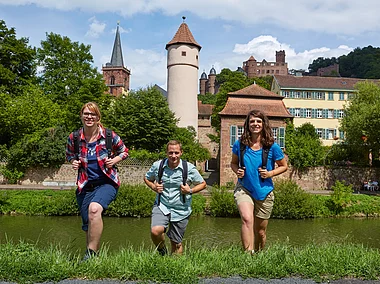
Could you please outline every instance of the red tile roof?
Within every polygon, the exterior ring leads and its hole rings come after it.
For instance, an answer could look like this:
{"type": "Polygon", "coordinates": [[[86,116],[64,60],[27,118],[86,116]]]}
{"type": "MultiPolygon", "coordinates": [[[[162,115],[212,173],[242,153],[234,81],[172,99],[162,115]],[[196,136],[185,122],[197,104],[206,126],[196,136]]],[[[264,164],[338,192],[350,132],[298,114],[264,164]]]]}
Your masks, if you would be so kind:
{"type": "Polygon", "coordinates": [[[169,46],[175,44],[186,44],[195,46],[199,48],[200,51],[201,47],[201,46],[197,43],[192,34],[187,24],[186,23],[182,23],[171,41],[165,45],[167,50],[169,46]]]}
{"type": "Polygon", "coordinates": [[[283,97],[272,92],[256,84],[252,84],[252,85],[237,91],[229,93],[227,102],[225,108],[218,114],[222,115],[231,115],[246,116],[248,112],[254,109],[257,109],[264,112],[268,117],[275,117],[290,118],[294,117],[288,112],[283,102],[283,97]]]}
{"type": "Polygon", "coordinates": [[[198,101],[198,115],[209,115],[209,117],[212,113],[212,112],[214,105],[210,104],[204,104],[200,101],[198,101]]]}
{"type": "MultiPolygon", "coordinates": [[[[274,82],[277,82],[281,89],[291,88],[314,89],[335,89],[350,90],[354,90],[354,86],[356,83],[366,81],[366,79],[351,78],[337,77],[330,77],[308,76],[300,76],[278,75],[274,75],[274,82]]],[[[372,81],[380,81],[378,80],[369,80],[372,81]]]]}

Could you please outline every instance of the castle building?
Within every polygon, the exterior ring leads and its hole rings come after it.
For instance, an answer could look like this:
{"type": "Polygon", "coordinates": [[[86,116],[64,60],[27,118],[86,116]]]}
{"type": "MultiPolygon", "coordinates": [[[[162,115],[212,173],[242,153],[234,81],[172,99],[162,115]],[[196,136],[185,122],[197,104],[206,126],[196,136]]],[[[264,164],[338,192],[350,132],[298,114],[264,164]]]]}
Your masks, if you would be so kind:
{"type": "MultiPolygon", "coordinates": [[[[195,131],[198,131],[198,101],[197,97],[198,91],[198,68],[199,52],[201,47],[194,38],[187,24],[183,21],[172,40],[166,44],[167,56],[167,96],[169,108],[174,112],[175,116],[179,119],[178,126],[181,127],[186,127],[190,126],[194,127],[195,131]]],[[[184,16],[182,20],[186,20],[184,16]]]]}
{"type": "Polygon", "coordinates": [[[242,68],[247,75],[248,78],[258,77],[272,75],[288,75],[288,67],[285,61],[285,50],[276,51],[276,62],[268,62],[264,59],[260,62],[256,61],[256,60],[252,55],[248,60],[244,62],[242,68]]]}
{"type": "Polygon", "coordinates": [[[116,96],[127,95],[129,90],[130,84],[130,78],[131,72],[124,65],[121,44],[119,28],[119,22],[116,30],[116,34],[112,53],[111,57],[111,61],[104,66],[102,66],[103,77],[106,85],[108,89],[109,94],[116,96]]]}
{"type": "Polygon", "coordinates": [[[200,90],[199,94],[203,95],[207,93],[215,94],[218,92],[218,88],[216,86],[216,71],[214,67],[213,66],[210,70],[208,77],[207,75],[204,71],[201,75],[201,77],[199,81],[200,90]]]}
{"type": "Polygon", "coordinates": [[[294,126],[298,127],[307,122],[312,124],[315,128],[323,144],[327,146],[331,146],[335,143],[344,139],[344,132],[339,129],[340,124],[339,120],[343,118],[344,112],[344,107],[350,100],[355,92],[354,85],[359,82],[366,81],[363,79],[336,77],[300,76],[287,76],[275,75],[271,87],[272,92],[282,96],[285,105],[288,110],[294,117],[294,126]]]}

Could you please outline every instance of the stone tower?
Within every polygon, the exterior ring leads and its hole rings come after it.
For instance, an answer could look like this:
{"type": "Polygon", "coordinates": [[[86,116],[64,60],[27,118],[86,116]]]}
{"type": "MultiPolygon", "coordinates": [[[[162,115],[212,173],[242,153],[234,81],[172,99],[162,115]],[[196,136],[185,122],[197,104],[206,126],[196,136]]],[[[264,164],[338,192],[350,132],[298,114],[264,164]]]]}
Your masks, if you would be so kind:
{"type": "Polygon", "coordinates": [[[281,51],[276,51],[276,62],[279,63],[285,63],[285,50],[279,50],[281,51]]]}
{"type": "Polygon", "coordinates": [[[215,87],[216,75],[216,71],[214,67],[213,66],[210,70],[210,72],[208,78],[209,78],[208,81],[208,92],[212,94],[215,94],[215,87]]]}
{"type": "Polygon", "coordinates": [[[182,127],[193,126],[196,132],[198,129],[198,101],[197,97],[198,91],[198,66],[199,52],[201,47],[195,40],[188,26],[185,22],[185,17],[183,17],[183,21],[173,38],[166,46],[167,54],[167,93],[169,108],[174,112],[175,116],[179,119],[178,126],[182,127]]]}
{"type": "Polygon", "coordinates": [[[110,63],[106,63],[106,65],[102,67],[103,77],[105,81],[106,85],[109,89],[108,91],[111,95],[118,96],[123,95],[121,94],[127,95],[129,90],[130,82],[130,71],[124,66],[123,59],[121,44],[119,28],[119,22],[117,26],[116,34],[110,63]]]}

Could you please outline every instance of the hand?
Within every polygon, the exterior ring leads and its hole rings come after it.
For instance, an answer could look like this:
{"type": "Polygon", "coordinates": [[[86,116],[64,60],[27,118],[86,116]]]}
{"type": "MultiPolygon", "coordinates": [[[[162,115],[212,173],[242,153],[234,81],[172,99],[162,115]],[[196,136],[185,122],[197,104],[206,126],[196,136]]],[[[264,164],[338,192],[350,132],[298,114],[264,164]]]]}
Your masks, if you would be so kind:
{"type": "Polygon", "coordinates": [[[189,194],[190,192],[190,187],[186,182],[186,185],[181,184],[181,193],[184,194],[189,194]]]}
{"type": "Polygon", "coordinates": [[[247,168],[243,167],[242,168],[238,168],[237,172],[236,173],[238,178],[243,178],[245,174],[245,169],[247,168]]]}
{"type": "Polygon", "coordinates": [[[159,183],[156,181],[154,181],[154,185],[155,187],[154,191],[156,191],[158,193],[162,193],[164,188],[163,183],[159,183]]]}
{"type": "Polygon", "coordinates": [[[273,174],[271,174],[271,172],[266,169],[262,169],[261,167],[257,170],[259,170],[259,173],[261,177],[262,178],[264,179],[269,178],[273,176],[273,174]]]}
{"type": "Polygon", "coordinates": [[[105,161],[106,168],[111,169],[115,164],[115,162],[113,158],[109,158],[107,157],[105,161]]]}
{"type": "Polygon", "coordinates": [[[74,160],[72,163],[72,167],[74,170],[78,170],[79,169],[81,165],[81,161],[79,160],[74,160]]]}

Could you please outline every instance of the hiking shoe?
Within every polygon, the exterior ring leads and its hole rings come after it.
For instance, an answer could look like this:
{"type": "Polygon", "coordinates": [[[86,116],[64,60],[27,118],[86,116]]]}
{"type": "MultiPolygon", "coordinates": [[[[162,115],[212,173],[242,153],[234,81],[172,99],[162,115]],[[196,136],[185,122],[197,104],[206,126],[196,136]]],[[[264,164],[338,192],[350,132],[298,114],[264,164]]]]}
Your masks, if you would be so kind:
{"type": "Polygon", "coordinates": [[[84,256],[81,262],[84,262],[91,258],[95,257],[97,256],[97,252],[96,252],[93,250],[88,248],[88,250],[87,248],[84,256]]]}
{"type": "Polygon", "coordinates": [[[167,250],[166,246],[164,246],[160,248],[158,246],[157,249],[158,253],[162,256],[166,255],[168,253],[167,250]]]}

